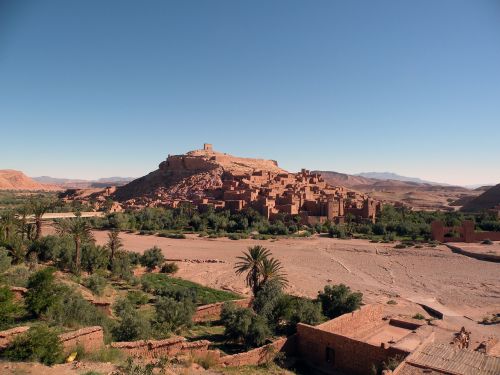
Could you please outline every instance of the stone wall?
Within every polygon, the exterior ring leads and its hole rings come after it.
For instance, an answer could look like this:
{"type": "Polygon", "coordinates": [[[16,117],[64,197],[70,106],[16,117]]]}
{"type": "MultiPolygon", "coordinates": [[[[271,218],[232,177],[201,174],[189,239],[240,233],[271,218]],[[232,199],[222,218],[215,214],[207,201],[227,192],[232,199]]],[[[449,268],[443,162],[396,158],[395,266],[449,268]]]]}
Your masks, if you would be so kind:
{"type": "Polygon", "coordinates": [[[458,227],[445,227],[441,221],[434,221],[431,225],[431,235],[432,239],[441,242],[461,242],[470,243],[482,241],[488,239],[494,241],[500,241],[500,232],[487,231],[481,232],[475,232],[474,227],[474,221],[466,220],[458,227]],[[446,234],[451,232],[457,232],[460,237],[446,237],[446,234]]]}
{"type": "MultiPolygon", "coordinates": [[[[220,319],[220,316],[224,302],[217,303],[200,306],[197,308],[195,313],[192,318],[193,322],[215,321],[220,319]]],[[[251,298],[244,299],[232,301],[234,304],[240,307],[249,307],[251,304],[251,298]]]]}
{"type": "Polygon", "coordinates": [[[384,307],[380,305],[371,304],[371,305],[362,306],[360,309],[351,313],[345,314],[339,317],[316,326],[319,329],[325,331],[343,335],[352,335],[359,329],[365,330],[370,325],[376,326],[382,319],[384,307]]]}
{"type": "Polygon", "coordinates": [[[163,357],[174,356],[183,353],[199,354],[207,352],[210,342],[206,340],[187,342],[184,337],[176,336],[171,338],[162,340],[143,340],[131,342],[117,342],[111,343],[111,347],[118,349],[126,355],[148,361],[163,357]]]}
{"type": "Polygon", "coordinates": [[[260,365],[271,361],[277,353],[282,352],[286,353],[287,355],[291,355],[295,354],[296,342],[296,335],[279,339],[269,344],[246,352],[220,357],[219,362],[221,365],[230,366],[260,365]]]}
{"type": "Polygon", "coordinates": [[[397,355],[407,356],[408,352],[391,347],[387,348],[373,345],[348,337],[334,333],[325,331],[319,328],[299,323],[297,327],[297,351],[299,356],[314,366],[326,373],[332,373],[336,370],[344,371],[350,374],[357,374],[362,375],[369,374],[373,364],[377,365],[388,358],[397,355]]]}
{"type": "Polygon", "coordinates": [[[91,327],[87,327],[59,335],[59,337],[63,345],[64,351],[67,352],[74,351],[78,347],[82,347],[86,352],[90,352],[98,350],[104,346],[103,329],[99,326],[95,326],[91,327]]]}
{"type": "Polygon", "coordinates": [[[25,332],[29,330],[30,327],[24,326],[20,326],[22,327],[17,327],[3,331],[0,331],[0,350],[1,350],[5,349],[16,336],[25,332]]]}
{"type": "MultiPolygon", "coordinates": [[[[83,347],[86,352],[91,352],[99,349],[104,346],[103,331],[102,327],[98,326],[91,327],[87,327],[58,335],[63,346],[63,350],[66,352],[72,351],[79,347],[83,347]]],[[[5,349],[17,335],[24,333],[30,329],[30,327],[25,326],[14,328],[0,332],[0,350],[5,349]]]]}

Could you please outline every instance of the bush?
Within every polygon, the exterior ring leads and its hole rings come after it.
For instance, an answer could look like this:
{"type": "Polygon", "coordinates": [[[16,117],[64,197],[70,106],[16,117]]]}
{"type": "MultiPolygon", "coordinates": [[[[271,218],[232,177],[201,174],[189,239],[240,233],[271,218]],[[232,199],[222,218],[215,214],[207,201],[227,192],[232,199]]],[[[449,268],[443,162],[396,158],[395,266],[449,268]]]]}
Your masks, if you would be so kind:
{"type": "Polygon", "coordinates": [[[424,320],[425,318],[425,316],[420,313],[415,314],[412,318],[415,319],[420,320],[424,320]]]}
{"type": "Polygon", "coordinates": [[[318,299],[321,303],[323,312],[324,315],[331,319],[356,310],[361,306],[362,300],[362,293],[356,292],[351,292],[350,288],[343,284],[332,286],[328,285],[324,287],[324,291],[318,294],[318,299]]]}
{"type": "Polygon", "coordinates": [[[9,254],[7,249],[3,247],[0,247],[0,273],[2,273],[6,271],[10,268],[12,259],[11,258],[8,254],[9,254]]]}
{"type": "Polygon", "coordinates": [[[170,263],[164,263],[161,267],[160,272],[162,273],[171,274],[175,274],[179,269],[178,265],[177,264],[173,262],[168,262],[170,263]]]}
{"type": "Polygon", "coordinates": [[[265,283],[261,290],[257,292],[252,305],[255,312],[264,318],[271,325],[276,325],[284,314],[284,310],[288,307],[287,304],[286,297],[283,293],[283,288],[279,282],[271,281],[265,283]]]}
{"type": "Polygon", "coordinates": [[[48,308],[53,305],[58,297],[57,293],[54,293],[56,286],[54,282],[54,268],[46,268],[33,274],[29,279],[27,285],[28,290],[25,297],[25,303],[27,310],[35,316],[39,316],[47,311],[48,308]]]}
{"type": "Polygon", "coordinates": [[[50,323],[56,325],[73,328],[78,328],[86,326],[92,326],[97,325],[102,326],[107,335],[114,323],[100,310],[91,303],[84,299],[80,293],[63,285],[56,285],[54,291],[55,296],[52,303],[47,309],[44,315],[45,319],[50,323]]]}
{"type": "Polygon", "coordinates": [[[163,331],[171,332],[180,328],[191,325],[195,307],[193,303],[189,300],[177,301],[172,298],[164,297],[159,297],[154,306],[155,308],[155,324],[157,329],[163,331]]]}
{"type": "Polygon", "coordinates": [[[146,250],[140,258],[140,264],[145,267],[150,271],[154,270],[156,267],[161,265],[165,260],[165,259],[160,248],[155,246],[153,248],[146,250]]]}
{"type": "Polygon", "coordinates": [[[7,287],[0,287],[0,330],[6,329],[12,325],[17,317],[22,313],[22,308],[15,300],[13,292],[7,287]]]}
{"type": "Polygon", "coordinates": [[[221,323],[225,329],[224,333],[226,337],[230,340],[237,342],[242,342],[248,333],[250,325],[252,321],[253,312],[247,308],[238,308],[235,304],[231,302],[226,302],[223,306],[221,313],[221,323]]]}
{"type": "Polygon", "coordinates": [[[494,244],[490,239],[486,239],[482,241],[481,244],[489,245],[493,245],[494,244]]]}
{"type": "Polygon", "coordinates": [[[245,336],[245,343],[247,347],[257,347],[263,345],[268,338],[272,335],[271,331],[267,323],[266,319],[259,315],[254,315],[251,320],[250,326],[249,326],[247,334],[245,336]]]}
{"type": "Polygon", "coordinates": [[[2,280],[7,284],[12,286],[25,287],[27,286],[29,278],[32,274],[28,267],[24,265],[17,265],[9,268],[2,276],[2,280]]]}
{"type": "Polygon", "coordinates": [[[150,337],[151,331],[151,326],[149,320],[143,318],[130,302],[125,299],[122,299],[117,301],[114,307],[115,314],[120,318],[119,324],[113,328],[112,333],[114,340],[119,341],[133,341],[150,337]]]}
{"type": "Polygon", "coordinates": [[[94,274],[90,276],[85,280],[85,286],[92,291],[92,293],[96,295],[101,296],[107,284],[107,282],[106,278],[102,276],[97,274],[94,274]]]}
{"type": "Polygon", "coordinates": [[[82,252],[81,265],[82,269],[90,273],[94,273],[98,270],[103,270],[107,269],[109,262],[109,252],[107,248],[102,246],[97,246],[92,243],[86,243],[82,248],[82,252]]]}
{"type": "Polygon", "coordinates": [[[3,353],[4,358],[14,361],[38,361],[47,365],[52,365],[61,361],[63,352],[63,347],[56,332],[46,326],[38,326],[30,329],[25,333],[16,336],[11,344],[6,349],[3,353]]]}
{"type": "Polygon", "coordinates": [[[128,253],[124,251],[118,251],[115,255],[112,265],[111,271],[113,275],[121,279],[125,280],[129,280],[133,276],[132,267],[132,260],[128,253]]]}
{"type": "Polygon", "coordinates": [[[128,301],[132,304],[137,306],[146,304],[149,300],[149,296],[141,291],[132,290],[127,293],[126,297],[128,301]]]}
{"type": "Polygon", "coordinates": [[[322,307],[320,303],[308,299],[292,297],[291,299],[289,312],[291,312],[287,317],[294,331],[297,323],[304,323],[310,325],[314,325],[318,324],[324,320],[324,317],[322,313],[322,307]]]}

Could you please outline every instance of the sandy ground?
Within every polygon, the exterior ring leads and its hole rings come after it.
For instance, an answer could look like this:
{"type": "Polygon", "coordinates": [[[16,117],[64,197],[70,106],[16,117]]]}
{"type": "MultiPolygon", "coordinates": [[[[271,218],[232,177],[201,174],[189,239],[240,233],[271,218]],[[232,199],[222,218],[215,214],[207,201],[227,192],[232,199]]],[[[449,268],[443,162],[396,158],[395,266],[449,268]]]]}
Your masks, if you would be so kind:
{"type": "MultiPolygon", "coordinates": [[[[208,286],[231,290],[248,294],[243,277],[235,275],[233,268],[238,256],[250,246],[259,244],[269,249],[282,263],[290,281],[289,291],[294,294],[313,297],[328,283],[345,283],[353,289],[363,292],[368,302],[382,302],[399,297],[414,301],[427,300],[440,304],[458,315],[465,315],[477,320],[486,315],[500,312],[500,264],[478,260],[454,253],[445,246],[417,249],[394,249],[394,244],[382,244],[361,240],[340,240],[321,237],[282,239],[277,241],[231,240],[226,238],[212,239],[200,238],[194,235],[182,240],[123,233],[122,238],[126,249],[140,252],[155,245],[163,249],[165,256],[170,259],[195,260],[220,260],[224,263],[205,263],[179,262],[179,276],[208,286]]],[[[107,236],[106,231],[97,231],[94,236],[99,244],[105,243],[107,236]]]]}

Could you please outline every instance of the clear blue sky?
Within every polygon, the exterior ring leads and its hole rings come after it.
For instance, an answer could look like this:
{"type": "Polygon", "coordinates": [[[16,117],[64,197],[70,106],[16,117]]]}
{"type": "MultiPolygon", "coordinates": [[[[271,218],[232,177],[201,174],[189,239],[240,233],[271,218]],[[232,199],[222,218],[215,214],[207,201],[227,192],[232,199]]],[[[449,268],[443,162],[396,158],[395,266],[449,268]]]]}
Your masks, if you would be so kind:
{"type": "Polygon", "coordinates": [[[346,172],[385,171],[458,184],[500,182],[500,0],[295,1],[291,0],[108,1],[48,1],[0,0],[0,168],[20,169],[31,176],[44,175],[87,178],[110,176],[140,176],[152,170],[168,155],[200,148],[203,142],[212,142],[217,150],[237,155],[277,159],[282,167],[292,171],[302,167],[346,172]]]}

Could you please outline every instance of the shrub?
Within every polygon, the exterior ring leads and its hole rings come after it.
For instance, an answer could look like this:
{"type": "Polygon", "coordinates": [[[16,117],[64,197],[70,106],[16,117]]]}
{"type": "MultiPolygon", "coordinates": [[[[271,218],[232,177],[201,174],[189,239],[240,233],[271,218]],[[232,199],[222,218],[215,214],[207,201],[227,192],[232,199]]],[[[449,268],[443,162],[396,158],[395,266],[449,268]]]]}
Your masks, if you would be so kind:
{"type": "Polygon", "coordinates": [[[22,313],[22,308],[15,300],[13,292],[7,287],[0,287],[0,330],[5,329],[12,325],[17,317],[22,313]]]}
{"type": "Polygon", "coordinates": [[[494,244],[490,239],[486,239],[482,241],[481,244],[489,245],[493,245],[494,244]]]}
{"type": "Polygon", "coordinates": [[[300,298],[291,297],[290,308],[291,313],[287,317],[294,331],[297,323],[304,323],[310,325],[314,325],[318,324],[324,320],[324,317],[322,313],[322,307],[320,303],[308,299],[300,298]]]}
{"type": "Polygon", "coordinates": [[[100,296],[103,292],[107,284],[107,282],[106,278],[102,276],[97,274],[93,274],[86,279],[84,284],[87,288],[91,290],[93,294],[100,296]]]}
{"type": "Polygon", "coordinates": [[[146,250],[140,258],[140,264],[145,267],[150,271],[154,270],[156,267],[161,265],[165,260],[165,259],[160,248],[155,246],[153,248],[146,250]]]}
{"type": "Polygon", "coordinates": [[[7,249],[3,247],[0,247],[0,273],[2,273],[6,271],[10,268],[12,259],[11,258],[8,254],[9,254],[7,249]]]}
{"type": "Polygon", "coordinates": [[[287,301],[285,301],[286,296],[284,295],[282,285],[278,282],[270,281],[265,283],[261,290],[258,291],[252,305],[256,313],[265,318],[268,323],[272,325],[276,325],[283,315],[284,311],[287,307],[287,301]]]}
{"type": "Polygon", "coordinates": [[[386,302],[388,303],[387,304],[391,305],[395,305],[398,303],[394,300],[390,300],[386,302]]]}
{"type": "Polygon", "coordinates": [[[124,251],[118,251],[115,255],[112,265],[111,271],[113,275],[121,279],[128,280],[133,276],[132,267],[132,260],[128,253],[124,251]]]}
{"type": "Polygon", "coordinates": [[[420,313],[415,314],[412,318],[415,319],[420,320],[424,320],[425,318],[425,316],[420,313]]]}
{"type": "Polygon", "coordinates": [[[55,269],[51,268],[46,268],[33,274],[29,279],[27,285],[28,290],[25,297],[25,304],[28,311],[36,316],[40,316],[42,313],[46,312],[49,307],[54,304],[58,296],[54,291],[56,287],[53,274],[55,269]]]}
{"type": "Polygon", "coordinates": [[[177,264],[173,262],[168,262],[170,263],[164,263],[161,267],[160,272],[162,273],[171,274],[175,274],[178,270],[179,268],[177,264]]]}
{"type": "Polygon", "coordinates": [[[238,308],[235,304],[231,302],[226,302],[223,306],[221,313],[221,323],[225,329],[224,333],[227,338],[234,341],[239,342],[243,341],[248,333],[250,325],[252,321],[253,312],[247,308],[238,308]]]}
{"type": "Polygon", "coordinates": [[[154,306],[155,308],[155,320],[156,328],[170,332],[186,326],[190,326],[192,322],[192,318],[195,308],[194,304],[189,300],[177,301],[171,298],[165,297],[159,297],[154,306]]]}
{"type": "Polygon", "coordinates": [[[109,262],[109,252],[107,248],[102,246],[97,246],[92,243],[86,243],[82,248],[82,252],[81,265],[82,269],[90,273],[94,273],[98,270],[103,270],[107,269],[109,262]]]}
{"type": "Polygon", "coordinates": [[[120,323],[113,328],[112,333],[114,340],[119,341],[132,341],[140,339],[145,339],[149,337],[151,333],[151,326],[149,320],[143,318],[130,302],[125,299],[121,299],[115,304],[114,309],[115,313],[120,319],[120,323]]]}
{"type": "Polygon", "coordinates": [[[8,269],[2,276],[2,280],[7,284],[13,286],[26,287],[28,283],[29,278],[32,274],[29,268],[24,265],[16,265],[8,269]]]}
{"type": "Polygon", "coordinates": [[[106,334],[109,332],[113,324],[111,320],[100,310],[92,304],[84,299],[80,293],[63,285],[55,285],[55,296],[52,303],[47,309],[44,315],[45,319],[52,324],[62,326],[74,328],[97,325],[102,326],[106,334]]]}
{"type": "Polygon", "coordinates": [[[362,302],[362,293],[356,292],[351,292],[350,288],[343,284],[331,286],[327,284],[324,288],[324,291],[318,294],[318,299],[321,303],[323,312],[324,315],[332,319],[346,313],[354,311],[360,307],[362,302]]]}
{"type": "Polygon", "coordinates": [[[149,300],[149,296],[141,291],[132,290],[127,293],[126,297],[129,302],[137,306],[146,304],[149,300]]]}
{"type": "Polygon", "coordinates": [[[38,361],[47,365],[52,365],[62,360],[63,347],[56,332],[46,326],[38,326],[30,329],[26,332],[15,337],[11,344],[6,349],[3,353],[4,357],[10,360],[17,361],[38,361]]]}
{"type": "Polygon", "coordinates": [[[265,318],[259,315],[255,315],[251,318],[251,322],[248,328],[248,332],[245,336],[245,343],[247,347],[256,347],[260,346],[265,343],[265,342],[272,334],[270,329],[265,318]]]}

